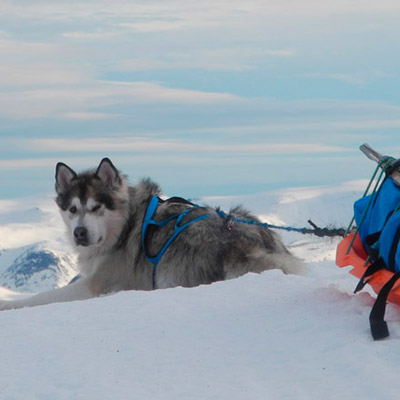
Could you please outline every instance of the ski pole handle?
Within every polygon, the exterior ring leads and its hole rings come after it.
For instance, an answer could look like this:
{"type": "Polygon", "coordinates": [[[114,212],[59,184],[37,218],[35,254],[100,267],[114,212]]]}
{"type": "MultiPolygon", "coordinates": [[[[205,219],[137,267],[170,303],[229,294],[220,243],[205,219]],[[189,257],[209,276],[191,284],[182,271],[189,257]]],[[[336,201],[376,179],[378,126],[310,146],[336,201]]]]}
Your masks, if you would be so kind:
{"type": "Polygon", "coordinates": [[[369,144],[365,143],[364,144],[360,146],[360,150],[366,155],[366,157],[373,161],[374,161],[377,163],[379,163],[385,156],[381,154],[372,148],[369,144]]]}
{"type": "MultiPolygon", "coordinates": [[[[375,162],[379,164],[384,160],[382,159],[388,158],[388,156],[383,155],[378,152],[372,148],[366,143],[360,146],[360,150],[370,159],[375,162]]],[[[396,167],[391,173],[390,175],[396,185],[396,186],[400,187],[400,167],[396,167]]],[[[388,165],[387,163],[384,168],[386,169],[388,165]]],[[[393,161],[389,163],[391,164],[394,160],[393,158],[393,161]]]]}

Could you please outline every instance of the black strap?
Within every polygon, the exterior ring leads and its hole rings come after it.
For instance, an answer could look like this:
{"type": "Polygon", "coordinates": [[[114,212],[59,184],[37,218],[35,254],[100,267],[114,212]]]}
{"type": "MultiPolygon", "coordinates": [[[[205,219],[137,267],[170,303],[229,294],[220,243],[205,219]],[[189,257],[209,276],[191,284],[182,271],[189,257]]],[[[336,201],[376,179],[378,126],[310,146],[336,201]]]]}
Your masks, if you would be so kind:
{"type": "Polygon", "coordinates": [[[376,260],[379,259],[379,252],[380,251],[375,248],[374,247],[380,238],[382,231],[383,230],[370,234],[365,237],[364,246],[367,253],[372,259],[372,260],[376,260]]]}
{"type": "Polygon", "coordinates": [[[394,274],[390,280],[385,284],[379,293],[370,314],[370,326],[372,335],[374,340],[380,340],[385,338],[389,336],[389,333],[387,324],[384,320],[387,299],[390,292],[395,284],[400,278],[400,272],[394,274]]]}
{"type": "Polygon", "coordinates": [[[393,238],[393,239],[389,253],[388,264],[389,269],[393,271],[395,270],[396,255],[399,242],[400,238],[400,225],[399,225],[393,238]]]}
{"type": "Polygon", "coordinates": [[[161,203],[167,202],[168,203],[173,203],[184,204],[192,206],[196,205],[195,204],[186,199],[179,197],[176,196],[169,198],[165,200],[161,200],[159,197],[159,199],[161,203]]]}
{"type": "Polygon", "coordinates": [[[386,225],[389,219],[393,214],[395,210],[391,210],[387,215],[381,230],[367,235],[365,238],[364,242],[364,246],[366,250],[368,255],[373,259],[371,260],[377,260],[379,257],[379,250],[375,248],[376,245],[379,240],[382,233],[382,231],[386,225]]]}
{"type": "Polygon", "coordinates": [[[383,269],[387,269],[386,268],[383,258],[379,258],[378,260],[369,265],[361,278],[354,291],[354,293],[361,291],[364,287],[369,281],[369,279],[366,279],[379,270],[383,269]]]}

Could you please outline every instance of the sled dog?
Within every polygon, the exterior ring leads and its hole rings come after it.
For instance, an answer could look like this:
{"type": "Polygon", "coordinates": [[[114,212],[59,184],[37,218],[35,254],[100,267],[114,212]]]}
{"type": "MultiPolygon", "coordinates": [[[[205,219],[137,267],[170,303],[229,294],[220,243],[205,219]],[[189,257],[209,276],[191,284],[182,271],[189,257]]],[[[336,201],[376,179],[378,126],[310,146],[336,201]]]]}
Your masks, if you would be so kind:
{"type": "Polygon", "coordinates": [[[120,173],[109,159],[105,158],[100,163],[98,169],[77,173],[62,162],[56,165],[56,201],[67,229],[67,234],[78,255],[79,280],[67,286],[22,299],[0,303],[0,309],[6,309],[85,299],[122,290],[150,290],[180,286],[190,287],[238,277],[249,272],[259,273],[269,269],[280,269],[285,273],[301,273],[302,263],[290,254],[276,233],[266,228],[244,222],[258,219],[241,207],[235,207],[226,214],[218,209],[197,206],[181,198],[161,199],[161,192],[158,185],[146,178],[134,186],[129,186],[126,177],[120,173]]]}

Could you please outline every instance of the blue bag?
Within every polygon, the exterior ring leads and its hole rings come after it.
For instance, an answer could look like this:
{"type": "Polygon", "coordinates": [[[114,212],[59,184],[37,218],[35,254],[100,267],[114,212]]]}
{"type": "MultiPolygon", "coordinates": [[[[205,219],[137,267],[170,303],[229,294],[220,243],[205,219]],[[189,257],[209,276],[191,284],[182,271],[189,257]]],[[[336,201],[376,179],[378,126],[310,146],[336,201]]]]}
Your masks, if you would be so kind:
{"type": "Polygon", "coordinates": [[[380,258],[384,261],[385,268],[395,272],[400,271],[400,250],[398,245],[400,238],[400,201],[400,189],[393,181],[391,177],[387,177],[383,182],[375,193],[361,198],[354,203],[354,216],[358,229],[358,233],[361,241],[366,252],[374,262],[380,258]]]}

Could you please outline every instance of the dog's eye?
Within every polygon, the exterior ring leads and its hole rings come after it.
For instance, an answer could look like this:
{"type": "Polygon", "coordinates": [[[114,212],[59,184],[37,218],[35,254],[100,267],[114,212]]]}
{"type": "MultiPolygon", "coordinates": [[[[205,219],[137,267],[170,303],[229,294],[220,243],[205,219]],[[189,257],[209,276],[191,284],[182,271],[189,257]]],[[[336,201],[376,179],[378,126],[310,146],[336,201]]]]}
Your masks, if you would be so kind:
{"type": "Polygon", "coordinates": [[[94,206],[91,210],[91,212],[95,212],[99,210],[101,207],[100,203],[99,205],[94,206]]]}
{"type": "Polygon", "coordinates": [[[77,211],[77,207],[76,206],[72,206],[69,210],[70,213],[75,214],[77,211]]]}

